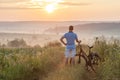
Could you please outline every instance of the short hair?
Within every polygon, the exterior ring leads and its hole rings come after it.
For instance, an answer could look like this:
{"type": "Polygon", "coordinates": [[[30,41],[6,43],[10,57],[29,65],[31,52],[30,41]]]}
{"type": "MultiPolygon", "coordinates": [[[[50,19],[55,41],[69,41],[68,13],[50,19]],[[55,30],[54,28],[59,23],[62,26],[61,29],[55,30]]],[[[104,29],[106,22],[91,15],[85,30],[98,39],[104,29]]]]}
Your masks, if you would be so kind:
{"type": "Polygon", "coordinates": [[[71,24],[69,27],[69,30],[73,30],[73,26],[71,24]]]}

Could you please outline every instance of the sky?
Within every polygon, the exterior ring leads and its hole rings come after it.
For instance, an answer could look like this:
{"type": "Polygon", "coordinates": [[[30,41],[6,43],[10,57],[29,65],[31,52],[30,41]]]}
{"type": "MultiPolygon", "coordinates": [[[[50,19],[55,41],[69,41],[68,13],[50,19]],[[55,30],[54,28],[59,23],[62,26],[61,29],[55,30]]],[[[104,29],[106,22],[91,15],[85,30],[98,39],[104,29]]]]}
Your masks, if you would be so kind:
{"type": "Polygon", "coordinates": [[[119,21],[120,19],[120,0],[0,0],[0,21],[73,21],[71,20],[78,21],[102,21],[119,21]]]}

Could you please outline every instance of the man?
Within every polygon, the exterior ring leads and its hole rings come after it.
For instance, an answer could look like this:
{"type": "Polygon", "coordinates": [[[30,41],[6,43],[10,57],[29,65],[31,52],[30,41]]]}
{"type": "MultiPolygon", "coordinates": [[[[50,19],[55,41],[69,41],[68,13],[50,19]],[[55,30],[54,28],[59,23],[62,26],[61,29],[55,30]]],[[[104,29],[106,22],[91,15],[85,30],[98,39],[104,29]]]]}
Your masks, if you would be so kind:
{"type": "Polygon", "coordinates": [[[65,33],[61,38],[60,40],[66,47],[65,52],[65,56],[66,60],[65,63],[67,66],[68,62],[69,56],[71,61],[69,61],[73,64],[75,64],[75,58],[76,52],[75,39],[76,41],[76,42],[80,43],[80,41],[78,41],[78,37],[77,36],[73,31],[73,26],[69,26],[69,32],[65,33]],[[65,38],[67,42],[68,43],[66,43],[62,40],[65,38]]]}

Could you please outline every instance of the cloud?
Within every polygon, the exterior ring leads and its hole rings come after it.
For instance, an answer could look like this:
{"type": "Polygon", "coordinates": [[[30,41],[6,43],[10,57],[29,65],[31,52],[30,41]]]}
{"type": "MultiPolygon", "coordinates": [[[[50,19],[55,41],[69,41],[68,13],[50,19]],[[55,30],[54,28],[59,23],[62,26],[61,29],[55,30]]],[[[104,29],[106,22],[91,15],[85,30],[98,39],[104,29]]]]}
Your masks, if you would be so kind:
{"type": "MultiPolygon", "coordinates": [[[[32,0],[0,0],[0,9],[41,9],[45,8],[46,4],[47,5],[51,3],[46,2],[43,0],[40,1],[38,0],[32,2],[32,0]]],[[[64,7],[68,6],[66,7],[77,6],[85,6],[90,5],[90,3],[86,3],[74,2],[69,2],[64,1],[60,2],[57,4],[64,8],[64,7]]]]}
{"type": "Polygon", "coordinates": [[[22,2],[26,2],[31,0],[0,0],[0,3],[11,3],[22,2]]]}
{"type": "MultiPolygon", "coordinates": [[[[8,2],[4,3],[0,3],[0,9],[42,9],[43,7],[39,5],[34,4],[30,2],[27,2],[27,0],[21,0],[24,2],[20,2],[17,0],[13,0],[15,1],[10,3],[11,2],[6,3],[8,2]],[[18,1],[18,2],[14,2],[16,1],[18,1]],[[26,2],[25,3],[25,1],[26,1],[26,2]]],[[[10,1],[12,0],[8,0],[10,1]]]]}
{"type": "Polygon", "coordinates": [[[3,10],[7,9],[5,10],[10,9],[44,9],[41,7],[37,7],[39,8],[35,7],[31,7],[33,8],[27,7],[22,7],[24,8],[20,7],[0,7],[0,9],[5,9],[3,10]]]}
{"type": "Polygon", "coordinates": [[[60,4],[60,5],[73,6],[83,6],[90,5],[90,3],[81,3],[69,2],[62,2],[58,4],[60,4]]]}

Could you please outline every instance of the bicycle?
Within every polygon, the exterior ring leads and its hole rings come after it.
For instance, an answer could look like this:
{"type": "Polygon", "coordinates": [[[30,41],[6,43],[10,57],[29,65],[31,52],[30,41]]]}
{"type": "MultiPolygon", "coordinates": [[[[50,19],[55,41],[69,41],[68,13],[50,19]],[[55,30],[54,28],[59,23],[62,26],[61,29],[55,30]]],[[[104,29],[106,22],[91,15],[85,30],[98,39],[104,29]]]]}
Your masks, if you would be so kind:
{"type": "Polygon", "coordinates": [[[85,60],[86,64],[85,65],[87,70],[89,71],[89,66],[92,70],[93,71],[96,73],[96,72],[93,66],[92,60],[90,55],[92,54],[91,49],[93,47],[89,47],[89,50],[90,52],[88,56],[87,55],[83,49],[82,50],[82,45],[80,44],[81,42],[78,44],[78,46],[80,50],[80,52],[77,52],[79,53],[75,55],[79,57],[78,62],[80,65],[81,61],[81,57],[85,60]]]}

